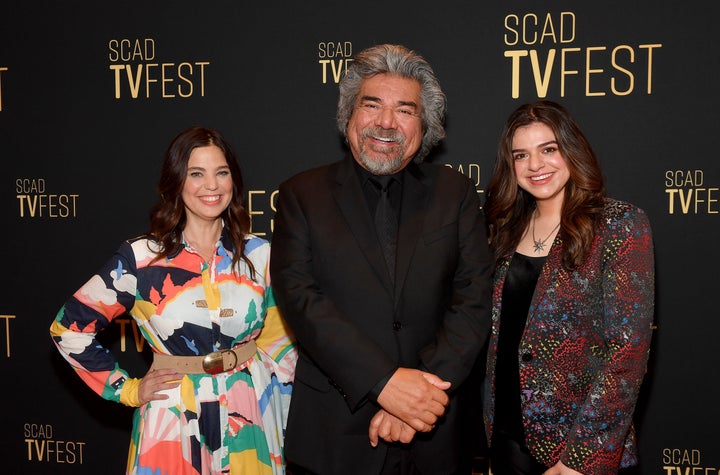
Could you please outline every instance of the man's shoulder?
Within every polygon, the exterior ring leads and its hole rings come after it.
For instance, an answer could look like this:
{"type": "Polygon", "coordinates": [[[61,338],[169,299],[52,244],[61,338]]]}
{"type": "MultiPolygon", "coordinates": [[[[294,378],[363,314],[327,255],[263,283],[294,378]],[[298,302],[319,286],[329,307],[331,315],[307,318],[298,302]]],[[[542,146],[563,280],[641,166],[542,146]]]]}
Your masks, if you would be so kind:
{"type": "Polygon", "coordinates": [[[440,186],[449,186],[453,188],[461,188],[466,187],[472,184],[469,177],[451,167],[446,165],[424,162],[417,164],[419,170],[424,179],[435,183],[440,186]]]}
{"type": "Polygon", "coordinates": [[[281,188],[302,188],[309,185],[314,185],[316,186],[335,174],[342,161],[335,162],[318,166],[298,172],[291,176],[280,184],[281,188]]]}

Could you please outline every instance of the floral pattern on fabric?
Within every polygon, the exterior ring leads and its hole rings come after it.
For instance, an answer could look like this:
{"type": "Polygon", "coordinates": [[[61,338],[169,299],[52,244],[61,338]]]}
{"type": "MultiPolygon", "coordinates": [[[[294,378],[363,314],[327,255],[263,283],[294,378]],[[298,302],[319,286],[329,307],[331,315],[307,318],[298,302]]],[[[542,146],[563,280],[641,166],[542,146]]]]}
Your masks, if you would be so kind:
{"type": "Polygon", "coordinates": [[[95,336],[117,318],[129,312],[154,352],[183,356],[199,356],[255,339],[259,349],[250,360],[225,373],[183,375],[179,388],[164,391],[170,398],[150,402],[138,408],[134,418],[127,473],[139,475],[176,474],[284,474],[283,438],[297,355],[294,344],[276,308],[269,277],[270,243],[255,236],[248,236],[245,252],[256,270],[254,281],[246,264],[242,259],[235,274],[231,268],[233,248],[224,231],[209,265],[187,244],[175,255],[153,262],[156,250],[154,242],[140,238],[123,243],[110,261],[64,304],[51,327],[51,335],[60,352],[87,384],[105,399],[132,405],[133,398],[128,395],[135,379],[119,366],[114,356],[98,342],[95,336]]]}
{"type": "MultiPolygon", "coordinates": [[[[534,457],[548,467],[560,462],[584,474],[617,473],[618,468],[637,464],[637,449],[632,417],[648,359],[654,312],[654,258],[650,224],[643,211],[625,203],[608,198],[588,259],[581,267],[570,272],[561,265],[563,245],[562,229],[558,234],[541,272],[530,307],[525,330],[518,350],[522,415],[527,445],[534,457]]],[[[500,326],[502,288],[511,260],[507,258],[500,261],[495,272],[493,296],[493,325],[489,347],[484,409],[487,437],[491,440],[493,423],[495,359],[500,326]]]]}

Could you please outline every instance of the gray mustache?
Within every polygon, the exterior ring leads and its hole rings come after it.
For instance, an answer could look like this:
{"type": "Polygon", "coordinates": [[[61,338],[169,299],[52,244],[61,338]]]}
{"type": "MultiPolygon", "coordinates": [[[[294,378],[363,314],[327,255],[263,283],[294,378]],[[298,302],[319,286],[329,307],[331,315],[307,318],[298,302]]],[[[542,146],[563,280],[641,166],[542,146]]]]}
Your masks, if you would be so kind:
{"type": "Polygon", "coordinates": [[[362,134],[362,138],[372,137],[385,139],[389,139],[399,144],[403,144],[406,139],[405,135],[399,132],[391,130],[388,130],[376,127],[372,127],[363,129],[362,134]]]}

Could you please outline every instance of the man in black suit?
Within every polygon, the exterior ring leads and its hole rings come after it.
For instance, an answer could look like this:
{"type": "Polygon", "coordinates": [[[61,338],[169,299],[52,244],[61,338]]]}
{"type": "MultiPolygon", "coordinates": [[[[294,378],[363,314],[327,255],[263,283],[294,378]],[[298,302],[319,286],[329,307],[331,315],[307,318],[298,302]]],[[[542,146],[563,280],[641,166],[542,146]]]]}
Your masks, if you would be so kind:
{"type": "Polygon", "coordinates": [[[452,474],[468,467],[469,452],[459,425],[467,412],[460,404],[457,391],[468,376],[489,332],[490,322],[490,279],[492,263],[477,191],[468,178],[448,167],[420,162],[444,136],[445,97],[429,64],[417,53],[397,45],[377,45],[358,54],[341,82],[337,122],[351,152],[344,160],[298,174],[280,186],[272,245],[271,276],[277,302],[297,339],[300,351],[284,447],[292,474],[452,474]]]}

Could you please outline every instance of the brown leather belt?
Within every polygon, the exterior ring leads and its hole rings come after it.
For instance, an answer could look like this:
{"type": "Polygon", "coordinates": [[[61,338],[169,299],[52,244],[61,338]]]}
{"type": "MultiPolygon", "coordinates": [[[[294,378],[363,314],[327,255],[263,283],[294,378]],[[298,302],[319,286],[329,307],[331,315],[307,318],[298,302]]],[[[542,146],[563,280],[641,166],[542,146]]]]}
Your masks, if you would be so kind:
{"type": "Polygon", "coordinates": [[[216,374],[229,371],[249,360],[256,353],[257,349],[255,340],[251,340],[243,344],[239,345],[232,349],[219,350],[208,354],[204,356],[179,356],[153,353],[153,360],[152,369],[174,369],[181,373],[188,374],[216,374]]]}

